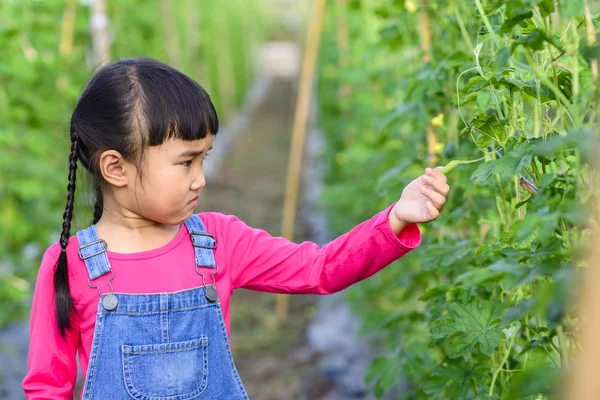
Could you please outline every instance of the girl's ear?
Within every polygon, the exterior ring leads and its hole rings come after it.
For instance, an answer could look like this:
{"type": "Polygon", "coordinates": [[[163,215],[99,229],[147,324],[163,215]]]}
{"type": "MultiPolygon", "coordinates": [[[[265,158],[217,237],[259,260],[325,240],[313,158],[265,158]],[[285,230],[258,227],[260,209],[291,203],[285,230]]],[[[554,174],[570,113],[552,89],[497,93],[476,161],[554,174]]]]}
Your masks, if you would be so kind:
{"type": "Polygon", "coordinates": [[[128,178],[127,174],[129,169],[129,163],[117,150],[106,150],[100,156],[99,163],[100,171],[104,180],[111,185],[118,187],[122,187],[126,186],[128,182],[128,178]]]}

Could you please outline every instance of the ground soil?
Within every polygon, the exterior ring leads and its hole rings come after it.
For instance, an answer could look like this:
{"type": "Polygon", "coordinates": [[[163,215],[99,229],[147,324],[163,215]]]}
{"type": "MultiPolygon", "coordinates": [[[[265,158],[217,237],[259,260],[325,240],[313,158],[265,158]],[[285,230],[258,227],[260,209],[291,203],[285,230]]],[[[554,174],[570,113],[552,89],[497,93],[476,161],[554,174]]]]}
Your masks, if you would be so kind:
{"type": "MultiPolygon", "coordinates": [[[[284,79],[276,79],[261,105],[252,113],[242,133],[233,137],[230,148],[204,189],[197,211],[215,211],[235,215],[251,227],[264,229],[274,236],[281,236],[281,225],[296,89],[292,81],[284,79]]],[[[275,328],[275,313],[276,295],[245,290],[237,290],[234,294],[231,307],[231,340],[234,357],[239,373],[251,399],[266,400],[299,399],[317,399],[326,389],[315,378],[316,355],[304,349],[306,327],[315,310],[316,296],[294,295],[289,297],[289,315],[279,328],[275,328]]],[[[312,240],[309,225],[298,218],[294,241],[312,240]]]]}

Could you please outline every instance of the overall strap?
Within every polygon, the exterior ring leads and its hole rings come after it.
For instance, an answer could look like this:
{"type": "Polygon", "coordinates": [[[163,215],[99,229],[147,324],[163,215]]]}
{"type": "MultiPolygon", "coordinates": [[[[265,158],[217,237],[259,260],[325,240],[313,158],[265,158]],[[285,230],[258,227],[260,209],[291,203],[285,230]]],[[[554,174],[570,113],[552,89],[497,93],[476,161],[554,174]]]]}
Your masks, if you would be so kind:
{"type": "Polygon", "coordinates": [[[93,280],[112,271],[111,270],[106,252],[107,246],[103,239],[99,239],[94,224],[89,227],[76,233],[79,243],[78,255],[85,263],[90,279],[93,280]]]}
{"type": "Polygon", "coordinates": [[[214,235],[207,233],[204,225],[200,217],[196,214],[191,214],[193,215],[184,222],[190,234],[195,253],[196,267],[216,268],[216,263],[214,257],[213,251],[217,246],[217,242],[214,235]]]}

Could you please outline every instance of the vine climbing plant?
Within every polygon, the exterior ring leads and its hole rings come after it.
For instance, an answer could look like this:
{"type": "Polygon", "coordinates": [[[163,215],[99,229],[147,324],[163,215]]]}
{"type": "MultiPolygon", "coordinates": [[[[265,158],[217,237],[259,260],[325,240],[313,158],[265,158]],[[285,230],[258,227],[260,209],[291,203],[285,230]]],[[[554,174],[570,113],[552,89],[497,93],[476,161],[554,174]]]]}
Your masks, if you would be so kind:
{"type": "Polygon", "coordinates": [[[402,381],[401,399],[544,399],[552,397],[561,371],[580,350],[575,338],[579,320],[569,305],[573,287],[585,265],[583,253],[594,222],[584,216],[585,206],[594,194],[592,160],[598,116],[596,104],[598,71],[596,33],[600,24],[598,3],[587,0],[472,0],[414,1],[357,0],[330,5],[321,56],[319,81],[320,123],[326,133],[326,147],[322,158],[327,167],[327,187],[324,196],[334,230],[341,232],[395,201],[405,185],[420,174],[425,165],[444,165],[453,190],[440,220],[421,227],[423,242],[419,249],[350,291],[347,297],[364,322],[364,331],[388,351],[373,361],[366,377],[379,397],[402,381]],[[349,36],[341,40],[349,45],[339,47],[341,32],[349,36]]]}

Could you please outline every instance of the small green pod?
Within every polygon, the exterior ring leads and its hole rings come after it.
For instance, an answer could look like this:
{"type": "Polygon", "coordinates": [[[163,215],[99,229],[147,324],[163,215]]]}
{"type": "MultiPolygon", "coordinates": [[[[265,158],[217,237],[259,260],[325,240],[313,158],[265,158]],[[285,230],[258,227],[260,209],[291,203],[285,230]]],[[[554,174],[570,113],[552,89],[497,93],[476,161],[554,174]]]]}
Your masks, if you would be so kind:
{"type": "Polygon", "coordinates": [[[459,165],[464,164],[474,163],[479,161],[485,158],[485,156],[483,157],[478,159],[472,160],[453,160],[451,161],[442,168],[441,172],[442,174],[446,174],[451,171],[456,167],[459,165]]]}
{"type": "Polygon", "coordinates": [[[459,165],[459,160],[453,160],[443,167],[441,171],[442,174],[446,174],[452,170],[457,166],[459,165]]]}

